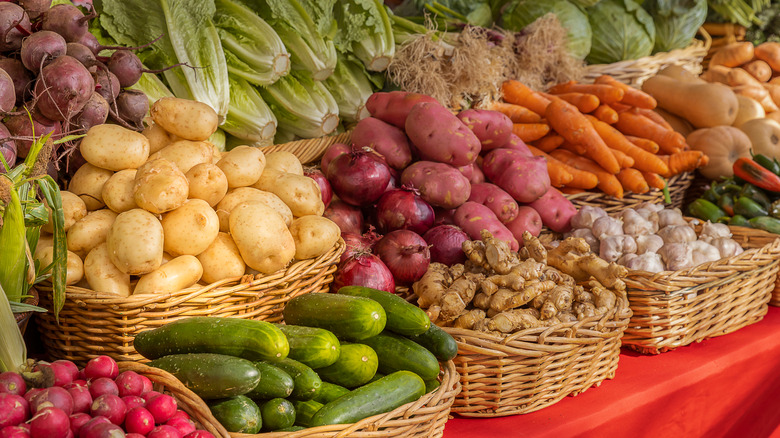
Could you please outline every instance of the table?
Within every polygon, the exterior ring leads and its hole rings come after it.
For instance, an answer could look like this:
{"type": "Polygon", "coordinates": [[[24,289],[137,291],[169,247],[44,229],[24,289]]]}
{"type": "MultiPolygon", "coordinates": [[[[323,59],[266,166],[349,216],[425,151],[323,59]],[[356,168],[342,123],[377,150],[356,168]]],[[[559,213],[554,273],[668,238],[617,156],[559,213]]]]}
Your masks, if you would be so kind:
{"type": "Polygon", "coordinates": [[[654,438],[669,437],[780,438],[780,308],[770,306],[768,313],[762,321],[732,333],[658,355],[642,355],[623,348],[615,378],[574,397],[567,397],[556,404],[529,414],[485,419],[456,417],[447,421],[443,438],[496,438],[523,437],[544,438],[607,437],[654,438]]]}

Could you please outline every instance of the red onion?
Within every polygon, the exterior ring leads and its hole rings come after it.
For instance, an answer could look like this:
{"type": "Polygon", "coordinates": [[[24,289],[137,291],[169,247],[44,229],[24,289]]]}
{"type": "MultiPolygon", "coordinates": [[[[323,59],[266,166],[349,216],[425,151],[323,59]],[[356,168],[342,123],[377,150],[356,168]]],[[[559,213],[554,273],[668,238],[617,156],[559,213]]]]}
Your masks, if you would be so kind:
{"type": "Polygon", "coordinates": [[[391,177],[389,167],[384,163],[382,158],[371,152],[363,150],[356,150],[350,153],[342,154],[330,161],[327,172],[334,193],[343,201],[356,206],[368,205],[374,203],[384,192],[391,177]]]}
{"type": "Polygon", "coordinates": [[[323,172],[327,175],[327,171],[329,163],[335,158],[345,153],[349,153],[351,151],[351,147],[345,144],[341,143],[334,143],[326,149],[321,159],[320,166],[323,172]]]}
{"type": "Polygon", "coordinates": [[[419,192],[415,188],[404,187],[385,192],[376,204],[377,225],[380,231],[385,233],[396,230],[403,229],[410,230],[418,234],[422,234],[432,227],[434,222],[434,209],[420,197],[419,192]]]}
{"type": "Polygon", "coordinates": [[[454,219],[455,209],[446,209],[439,207],[434,207],[435,218],[434,221],[434,225],[455,225],[454,219]]]}
{"type": "Polygon", "coordinates": [[[368,253],[372,252],[373,248],[382,237],[382,236],[375,232],[373,226],[369,225],[369,229],[365,234],[360,235],[352,233],[341,233],[341,237],[345,241],[346,249],[340,258],[341,262],[359,252],[368,253]]]}
{"type": "Polygon", "coordinates": [[[408,285],[420,279],[427,270],[431,259],[428,244],[419,234],[409,230],[395,230],[385,235],[376,245],[375,250],[380,259],[384,262],[398,283],[408,285]]]}
{"type": "Polygon", "coordinates": [[[342,233],[349,233],[360,234],[362,231],[364,220],[361,210],[340,200],[336,199],[325,209],[323,216],[335,222],[339,227],[342,233]]]}
{"type": "Polygon", "coordinates": [[[391,176],[387,186],[385,192],[398,188],[400,183],[400,172],[393,168],[388,166],[389,171],[391,176]]]}
{"type": "Polygon", "coordinates": [[[430,229],[424,234],[423,238],[430,246],[430,250],[431,262],[435,262],[442,263],[449,266],[460,263],[464,263],[466,259],[462,249],[462,243],[469,239],[468,235],[458,227],[453,225],[440,225],[430,229]]]}
{"type": "Polygon", "coordinates": [[[395,289],[395,282],[392,274],[386,265],[375,255],[367,253],[357,253],[340,263],[330,287],[332,292],[338,291],[341,287],[351,285],[363,286],[394,293],[395,289]]]}
{"type": "Polygon", "coordinates": [[[315,180],[320,188],[321,196],[322,200],[327,208],[332,200],[333,194],[332,189],[329,182],[323,172],[317,169],[311,168],[313,169],[305,169],[304,175],[309,177],[315,180]]]}

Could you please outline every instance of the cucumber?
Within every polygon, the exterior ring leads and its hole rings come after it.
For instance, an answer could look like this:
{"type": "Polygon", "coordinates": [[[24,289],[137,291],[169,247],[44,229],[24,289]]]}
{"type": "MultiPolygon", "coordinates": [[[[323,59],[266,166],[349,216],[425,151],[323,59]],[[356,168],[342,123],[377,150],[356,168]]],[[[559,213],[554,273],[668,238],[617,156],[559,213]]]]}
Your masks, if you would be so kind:
{"type": "Polygon", "coordinates": [[[419,376],[409,371],[397,371],[374,382],[365,385],[325,405],[312,417],[311,426],[313,427],[331,424],[338,424],[353,423],[368,417],[388,412],[402,405],[419,399],[425,392],[425,384],[419,376]]]}
{"type": "Polygon", "coordinates": [[[273,431],[293,426],[296,417],[295,408],[291,402],[283,398],[275,398],[265,402],[260,406],[261,416],[263,421],[262,430],[273,431]]]}
{"type": "Polygon", "coordinates": [[[431,324],[430,320],[426,313],[420,308],[408,302],[399,296],[385,291],[361,286],[343,286],[336,293],[351,296],[359,296],[372,299],[381,305],[385,311],[387,319],[385,329],[401,335],[412,335],[421,334],[428,330],[431,324]]]}
{"type": "Polygon", "coordinates": [[[379,360],[378,371],[384,374],[389,374],[401,370],[408,370],[418,375],[424,380],[437,378],[440,372],[439,363],[435,356],[425,348],[407,338],[387,332],[361,341],[375,350],[379,360]]]}
{"type": "Polygon", "coordinates": [[[285,335],[273,324],[263,321],[244,319],[216,317],[191,317],[172,322],[158,328],[142,332],[135,336],[134,347],[141,355],[148,359],[154,359],[172,354],[197,353],[214,353],[240,357],[253,361],[268,360],[272,361],[286,358],[290,349],[285,335]]]}
{"type": "Polygon", "coordinates": [[[385,374],[384,374],[377,372],[371,379],[368,383],[373,382],[382,378],[385,377],[385,374]]]}
{"type": "Polygon", "coordinates": [[[341,344],[341,353],[337,361],[332,365],[315,370],[322,380],[348,388],[354,388],[362,385],[368,382],[373,377],[377,370],[378,366],[378,358],[376,352],[370,347],[366,345],[357,343],[353,344],[341,344]]]}
{"type": "Polygon", "coordinates": [[[293,402],[296,412],[295,426],[310,427],[312,418],[324,405],[324,404],[314,400],[308,400],[306,401],[295,401],[293,402]]]}
{"type": "Polygon", "coordinates": [[[260,379],[257,385],[250,392],[246,394],[249,398],[264,400],[276,398],[285,398],[291,395],[294,388],[294,382],[292,377],[283,370],[271,364],[263,362],[255,362],[254,365],[260,374],[260,379]]]}
{"type": "Polygon", "coordinates": [[[274,365],[281,369],[290,375],[294,382],[294,388],[290,396],[292,398],[302,400],[309,400],[315,397],[323,382],[314,370],[302,363],[292,359],[286,358],[278,362],[274,362],[274,365]]]}
{"type": "Polygon", "coordinates": [[[303,363],[312,368],[319,368],[328,366],[334,363],[338,359],[340,352],[340,343],[334,334],[327,330],[319,328],[279,324],[277,327],[284,333],[288,340],[289,346],[289,352],[288,357],[303,363]]]}
{"type": "Polygon", "coordinates": [[[429,380],[424,380],[425,386],[425,390],[426,394],[431,392],[440,387],[441,383],[438,379],[433,379],[429,380]]]}
{"type": "Polygon", "coordinates": [[[429,350],[440,361],[445,362],[454,359],[457,354],[458,347],[456,342],[453,337],[435,324],[432,323],[428,331],[420,335],[409,336],[410,339],[429,350]]]}
{"type": "Polygon", "coordinates": [[[350,390],[341,386],[325,381],[323,381],[321,386],[314,399],[313,400],[323,404],[330,402],[343,395],[350,392],[350,390]]]}
{"type": "Polygon", "coordinates": [[[278,430],[275,432],[293,432],[302,430],[306,429],[306,427],[300,426],[293,426],[278,430]]]}
{"type": "Polygon", "coordinates": [[[166,356],[151,361],[147,365],[165,370],[171,373],[187,387],[203,399],[215,399],[231,397],[248,393],[260,382],[260,373],[251,361],[233,356],[205,353],[194,353],[192,354],[178,354],[166,356]]]}
{"type": "Polygon", "coordinates": [[[283,310],[284,319],[287,324],[317,327],[331,331],[340,339],[356,341],[377,335],[384,329],[386,322],[386,314],[380,303],[367,298],[325,293],[302,294],[290,300],[283,310]]]}
{"type": "Polygon", "coordinates": [[[255,434],[260,431],[262,424],[262,419],[259,407],[248,397],[239,395],[234,397],[212,401],[208,405],[212,414],[228,432],[239,433],[255,434]]]}

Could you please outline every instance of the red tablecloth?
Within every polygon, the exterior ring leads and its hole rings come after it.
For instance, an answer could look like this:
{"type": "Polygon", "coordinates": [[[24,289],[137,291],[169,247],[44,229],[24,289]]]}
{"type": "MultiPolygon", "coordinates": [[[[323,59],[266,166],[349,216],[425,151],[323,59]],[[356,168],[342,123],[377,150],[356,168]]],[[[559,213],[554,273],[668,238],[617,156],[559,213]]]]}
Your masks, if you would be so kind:
{"type": "Polygon", "coordinates": [[[531,437],[535,438],[614,437],[642,438],[679,437],[780,438],[780,308],[769,307],[769,312],[762,321],[733,333],[655,356],[641,355],[626,349],[622,352],[615,378],[574,397],[568,397],[556,404],[530,414],[485,419],[453,418],[445,425],[444,438],[488,438],[531,437]]]}

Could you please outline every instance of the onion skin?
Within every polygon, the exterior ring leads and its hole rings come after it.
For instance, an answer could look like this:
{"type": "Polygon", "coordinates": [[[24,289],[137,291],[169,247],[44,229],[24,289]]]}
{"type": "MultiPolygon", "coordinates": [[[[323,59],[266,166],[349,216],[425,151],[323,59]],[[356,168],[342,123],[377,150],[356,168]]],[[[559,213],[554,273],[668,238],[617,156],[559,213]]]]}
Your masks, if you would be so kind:
{"type": "Polygon", "coordinates": [[[388,268],[398,284],[409,285],[420,279],[426,272],[431,260],[428,244],[419,234],[409,230],[396,230],[387,234],[376,244],[375,251],[388,268]]]}
{"type": "Polygon", "coordinates": [[[395,292],[395,281],[392,274],[386,265],[382,262],[378,256],[367,253],[358,253],[339,263],[338,268],[330,287],[331,292],[337,292],[341,287],[352,285],[368,287],[393,293],[395,292]]]}
{"type": "Polygon", "coordinates": [[[342,233],[348,233],[361,234],[364,223],[364,219],[362,211],[358,208],[348,204],[340,200],[336,199],[325,209],[323,216],[335,222],[339,227],[342,233]]]}
{"type": "Polygon", "coordinates": [[[415,189],[407,188],[391,189],[384,193],[377,203],[376,210],[377,225],[380,231],[385,233],[402,229],[410,230],[418,234],[423,234],[433,226],[435,216],[433,208],[423,200],[415,189]]]}
{"type": "Polygon", "coordinates": [[[341,236],[346,245],[346,249],[342,254],[339,261],[341,262],[354,255],[361,252],[368,253],[372,252],[375,244],[383,237],[375,232],[373,226],[369,226],[369,230],[365,233],[361,235],[350,233],[342,233],[341,236]]]}
{"type": "Polygon", "coordinates": [[[333,197],[333,192],[329,182],[323,172],[317,169],[308,169],[304,171],[304,175],[314,179],[317,183],[320,189],[321,198],[326,208],[330,205],[333,197]]]}
{"type": "Polygon", "coordinates": [[[470,238],[462,229],[456,226],[447,224],[434,227],[429,230],[424,234],[423,238],[430,246],[431,262],[442,263],[449,266],[466,262],[466,257],[462,250],[462,243],[470,238]]]}
{"type": "Polygon", "coordinates": [[[361,150],[356,150],[348,154],[342,154],[332,160],[328,165],[327,174],[333,190],[336,196],[343,201],[354,206],[367,206],[378,200],[386,190],[391,178],[389,167],[385,164],[383,159],[374,153],[361,150]]]}

